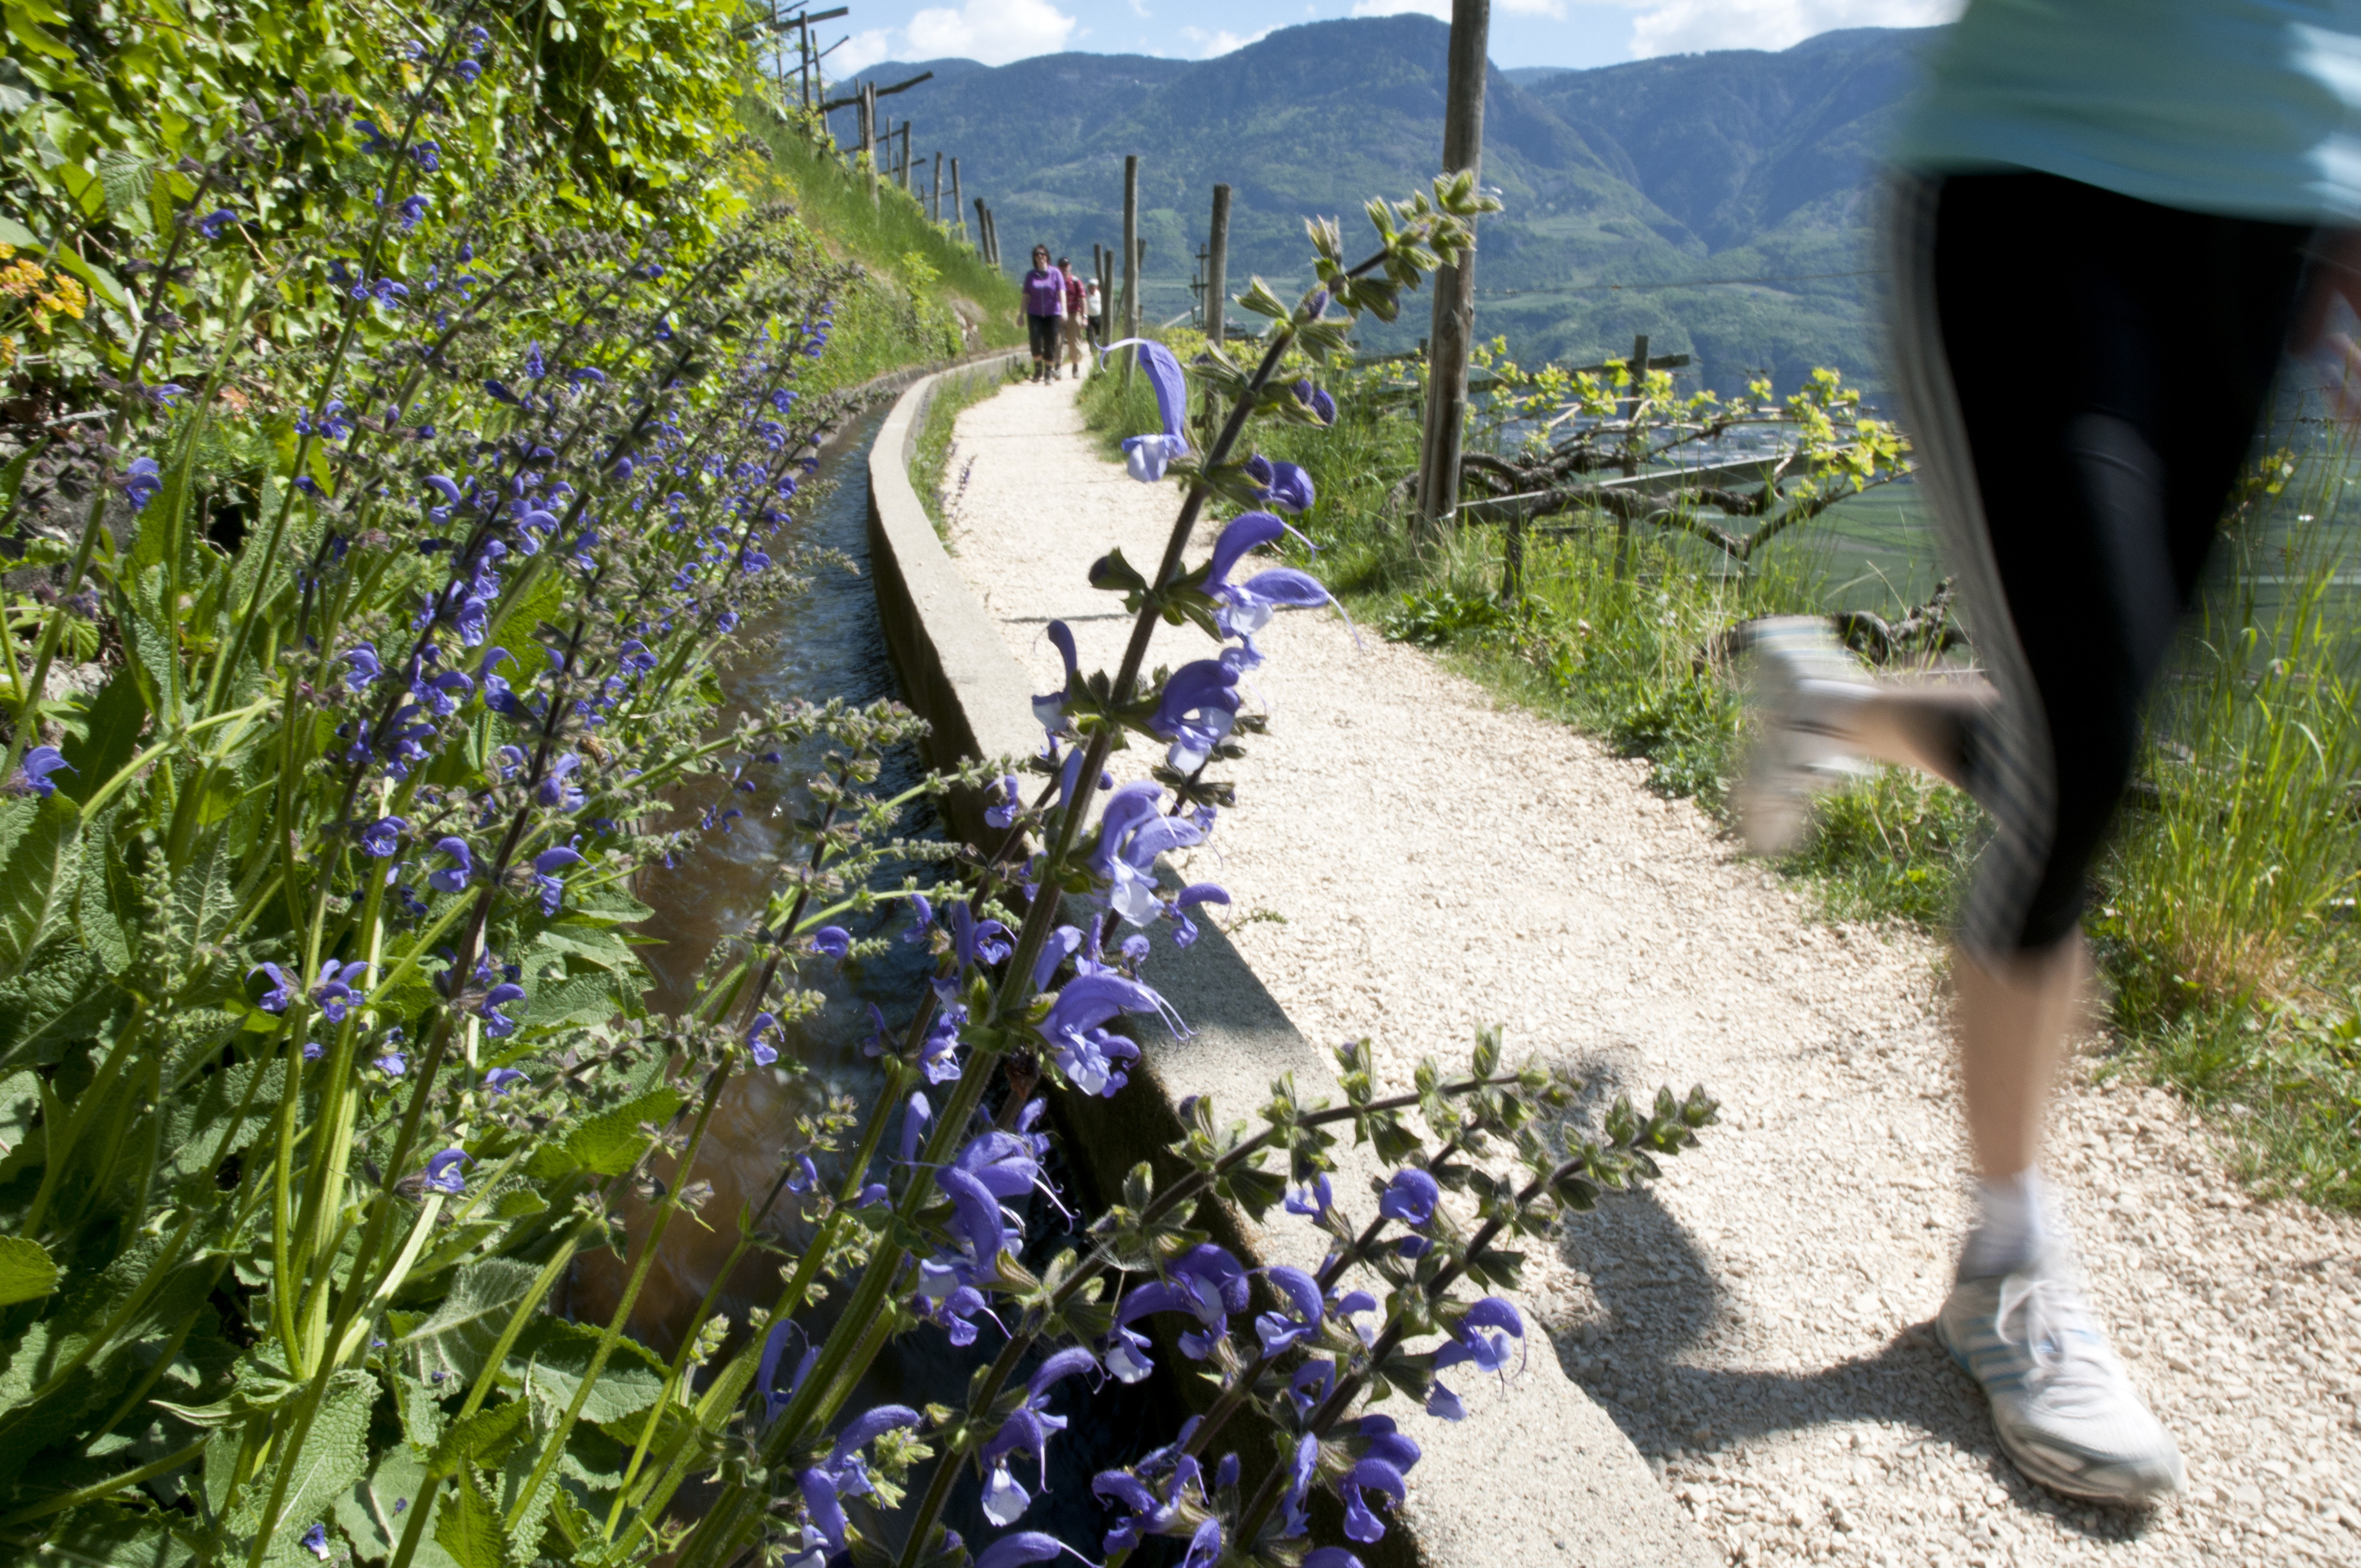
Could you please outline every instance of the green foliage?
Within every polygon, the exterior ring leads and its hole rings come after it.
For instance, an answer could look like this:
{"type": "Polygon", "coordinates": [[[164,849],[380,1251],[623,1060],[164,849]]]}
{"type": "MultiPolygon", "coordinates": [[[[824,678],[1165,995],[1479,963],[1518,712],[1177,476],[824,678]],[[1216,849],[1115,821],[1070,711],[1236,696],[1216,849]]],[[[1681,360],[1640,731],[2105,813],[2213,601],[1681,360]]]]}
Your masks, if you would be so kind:
{"type": "Polygon", "coordinates": [[[965,463],[953,471],[956,450],[955,424],[960,412],[991,396],[1019,372],[1013,365],[1003,375],[974,374],[950,378],[939,383],[928,402],[910,466],[910,480],[939,535],[947,539],[965,481],[965,463]]]}

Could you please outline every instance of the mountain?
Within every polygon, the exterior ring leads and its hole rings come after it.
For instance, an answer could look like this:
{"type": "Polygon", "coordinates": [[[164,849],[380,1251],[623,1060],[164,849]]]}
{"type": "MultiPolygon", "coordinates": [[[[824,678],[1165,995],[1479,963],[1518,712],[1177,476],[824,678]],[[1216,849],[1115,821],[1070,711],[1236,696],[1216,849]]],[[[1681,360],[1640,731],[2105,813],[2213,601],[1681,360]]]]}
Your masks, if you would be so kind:
{"type": "MultiPolygon", "coordinates": [[[[1633,333],[1648,333],[1653,352],[1692,352],[1706,383],[1728,389],[1767,368],[1785,385],[1821,363],[1869,378],[1872,223],[1875,160],[1937,29],[1865,29],[1827,33],[1783,51],[1725,50],[1588,70],[1492,69],[1488,79],[1484,178],[1507,205],[1480,227],[1478,332],[1507,336],[1517,358],[1585,362],[1628,350],[1633,333]],[[1714,287],[1630,288],[1704,278],[1774,280],[1714,287]]],[[[1211,61],[1063,53],[988,69],[966,60],[882,63],[862,76],[885,86],[931,68],[936,79],[880,102],[881,114],[913,124],[914,162],[928,170],[935,148],[961,157],[963,192],[994,206],[1007,264],[1019,269],[1037,238],[1087,265],[1092,244],[1119,240],[1124,155],[1140,155],[1145,314],[1157,322],[1183,312],[1215,181],[1234,186],[1230,274],[1235,285],[1257,272],[1278,286],[1309,281],[1304,217],[1341,216],[1351,246],[1367,233],[1359,208],[1370,194],[1406,195],[1439,167],[1449,28],[1425,16],[1400,16],[1293,26],[1211,61]]],[[[1391,328],[1370,324],[1365,347],[1410,347],[1426,330],[1422,298],[1391,328]]],[[[840,142],[856,136],[850,110],[834,116],[840,142]]]]}

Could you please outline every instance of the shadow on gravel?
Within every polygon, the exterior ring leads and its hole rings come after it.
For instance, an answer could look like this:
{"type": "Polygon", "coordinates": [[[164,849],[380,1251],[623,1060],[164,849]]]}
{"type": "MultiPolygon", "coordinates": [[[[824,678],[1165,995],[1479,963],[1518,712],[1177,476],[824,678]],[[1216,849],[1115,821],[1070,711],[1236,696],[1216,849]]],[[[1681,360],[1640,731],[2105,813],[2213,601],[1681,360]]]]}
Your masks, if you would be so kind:
{"type": "MultiPolygon", "coordinates": [[[[1598,1308],[1587,1321],[1552,1337],[1562,1365],[1652,1462],[1746,1446],[1752,1438],[1818,1427],[1886,1421],[1902,1430],[1847,1460],[1832,1454],[1813,1467],[1820,1487],[1856,1483],[1873,1492],[1887,1481],[1882,1461],[1908,1460],[1925,1449],[1963,1454],[2020,1508],[2050,1515],[2068,1530],[2093,1541],[2125,1541],[2145,1532],[2149,1512],[2086,1507],[2030,1486],[1999,1453],[1983,1398],[1934,1337],[1931,1322],[1908,1324],[1875,1351],[1817,1367],[1737,1369],[1694,1363],[1726,1359],[1728,1342],[1754,1338],[1727,1281],[1715,1272],[1696,1240],[1649,1189],[1606,1197],[1593,1212],[1575,1218],[1560,1239],[1561,1255],[1591,1286],[1598,1308]]],[[[1642,1096],[1618,1062],[1594,1058],[1582,1064],[1587,1086],[1582,1111],[1594,1116],[1620,1091],[1642,1096]]],[[[1816,1255],[1809,1266],[1822,1274],[1837,1260],[1816,1255]]],[[[1748,1362],[1775,1359],[1757,1349],[1739,1353],[1748,1362]]],[[[1798,1294],[1817,1288],[1799,1276],[1798,1294]]]]}

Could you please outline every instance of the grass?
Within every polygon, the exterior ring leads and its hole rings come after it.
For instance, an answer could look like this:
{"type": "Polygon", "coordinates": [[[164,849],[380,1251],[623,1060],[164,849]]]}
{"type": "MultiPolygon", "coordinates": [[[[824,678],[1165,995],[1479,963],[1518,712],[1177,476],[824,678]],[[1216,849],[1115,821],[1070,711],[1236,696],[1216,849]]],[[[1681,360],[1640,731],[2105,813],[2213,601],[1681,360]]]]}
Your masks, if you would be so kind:
{"type": "MultiPolygon", "coordinates": [[[[2260,1191],[2361,1211],[2361,625],[2336,541],[2360,521],[2350,450],[2332,444],[2271,466],[2276,484],[2250,486],[2224,538],[2216,576],[2152,716],[2151,760],[2098,870],[2088,927],[2102,975],[2116,1047],[2104,1070],[2134,1073],[2182,1092],[2227,1134],[2235,1165],[2260,1191]]],[[[1279,426],[1263,435],[1265,455],[1301,463],[1315,476],[1320,499],[1299,522],[1320,553],[1289,547],[1367,624],[1430,649],[1502,696],[1651,762],[1653,786],[1722,815],[1743,753],[1741,697],[1732,672],[1704,656],[1713,633],[1752,615],[1850,609],[1891,615],[1923,598],[1936,578],[1929,532],[1915,490],[1893,487],[1846,504],[1758,558],[1749,576],[1725,576],[1703,548],[1682,537],[1633,538],[1619,555],[1611,527],[1529,542],[1523,599],[1502,599],[1499,532],[1478,528],[1422,549],[1388,502],[1391,485],[1417,461],[1416,402],[1388,392],[1389,367],[1324,375],[1342,409],[1332,431],[1279,426]]],[[[1960,903],[1987,826],[1961,792],[1903,770],[1883,768],[1820,802],[1811,836],[1780,868],[1809,884],[1826,918],[1944,927],[1960,903]]],[[[1105,376],[1085,388],[1082,407],[1112,456],[1121,436],[1157,427],[1145,380],[1105,376]]],[[[1171,334],[1184,361],[1197,345],[1171,334]]]]}
{"type": "Polygon", "coordinates": [[[868,182],[838,153],[818,144],[759,95],[751,93],[741,102],[741,121],[768,154],[768,179],[792,203],[814,243],[840,259],[859,263],[862,276],[838,295],[829,354],[815,367],[807,384],[815,393],[851,386],[912,364],[956,357],[971,349],[1019,342],[1018,298],[1014,281],[988,264],[952,228],[929,222],[921,202],[885,182],[873,203],[868,182]]]}
{"type": "Polygon", "coordinates": [[[909,477],[939,537],[949,542],[951,520],[966,484],[966,466],[960,465],[953,478],[953,466],[958,455],[954,428],[959,412],[992,396],[1024,373],[1018,365],[1011,365],[1004,375],[970,374],[939,383],[928,403],[917,443],[909,477]]]}

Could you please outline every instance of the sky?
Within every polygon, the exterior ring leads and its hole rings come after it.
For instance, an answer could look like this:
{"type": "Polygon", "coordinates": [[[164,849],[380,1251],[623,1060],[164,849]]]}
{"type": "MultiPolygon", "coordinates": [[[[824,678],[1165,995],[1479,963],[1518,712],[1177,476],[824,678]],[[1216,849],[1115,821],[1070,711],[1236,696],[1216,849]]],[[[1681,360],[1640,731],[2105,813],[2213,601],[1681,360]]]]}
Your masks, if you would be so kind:
{"type": "MultiPolygon", "coordinates": [[[[994,65],[1037,55],[1071,50],[1202,59],[1225,54],[1282,26],[1342,17],[1418,12],[1449,20],[1451,0],[841,0],[852,13],[818,29],[823,45],[848,38],[827,60],[831,80],[851,75],[880,60],[966,57],[994,65]]],[[[1965,0],[1493,0],[1489,52],[1495,65],[1587,67],[1660,55],[1735,48],[1780,49],[1832,28],[1869,26],[1921,26],[1952,19],[1965,0]]]]}

